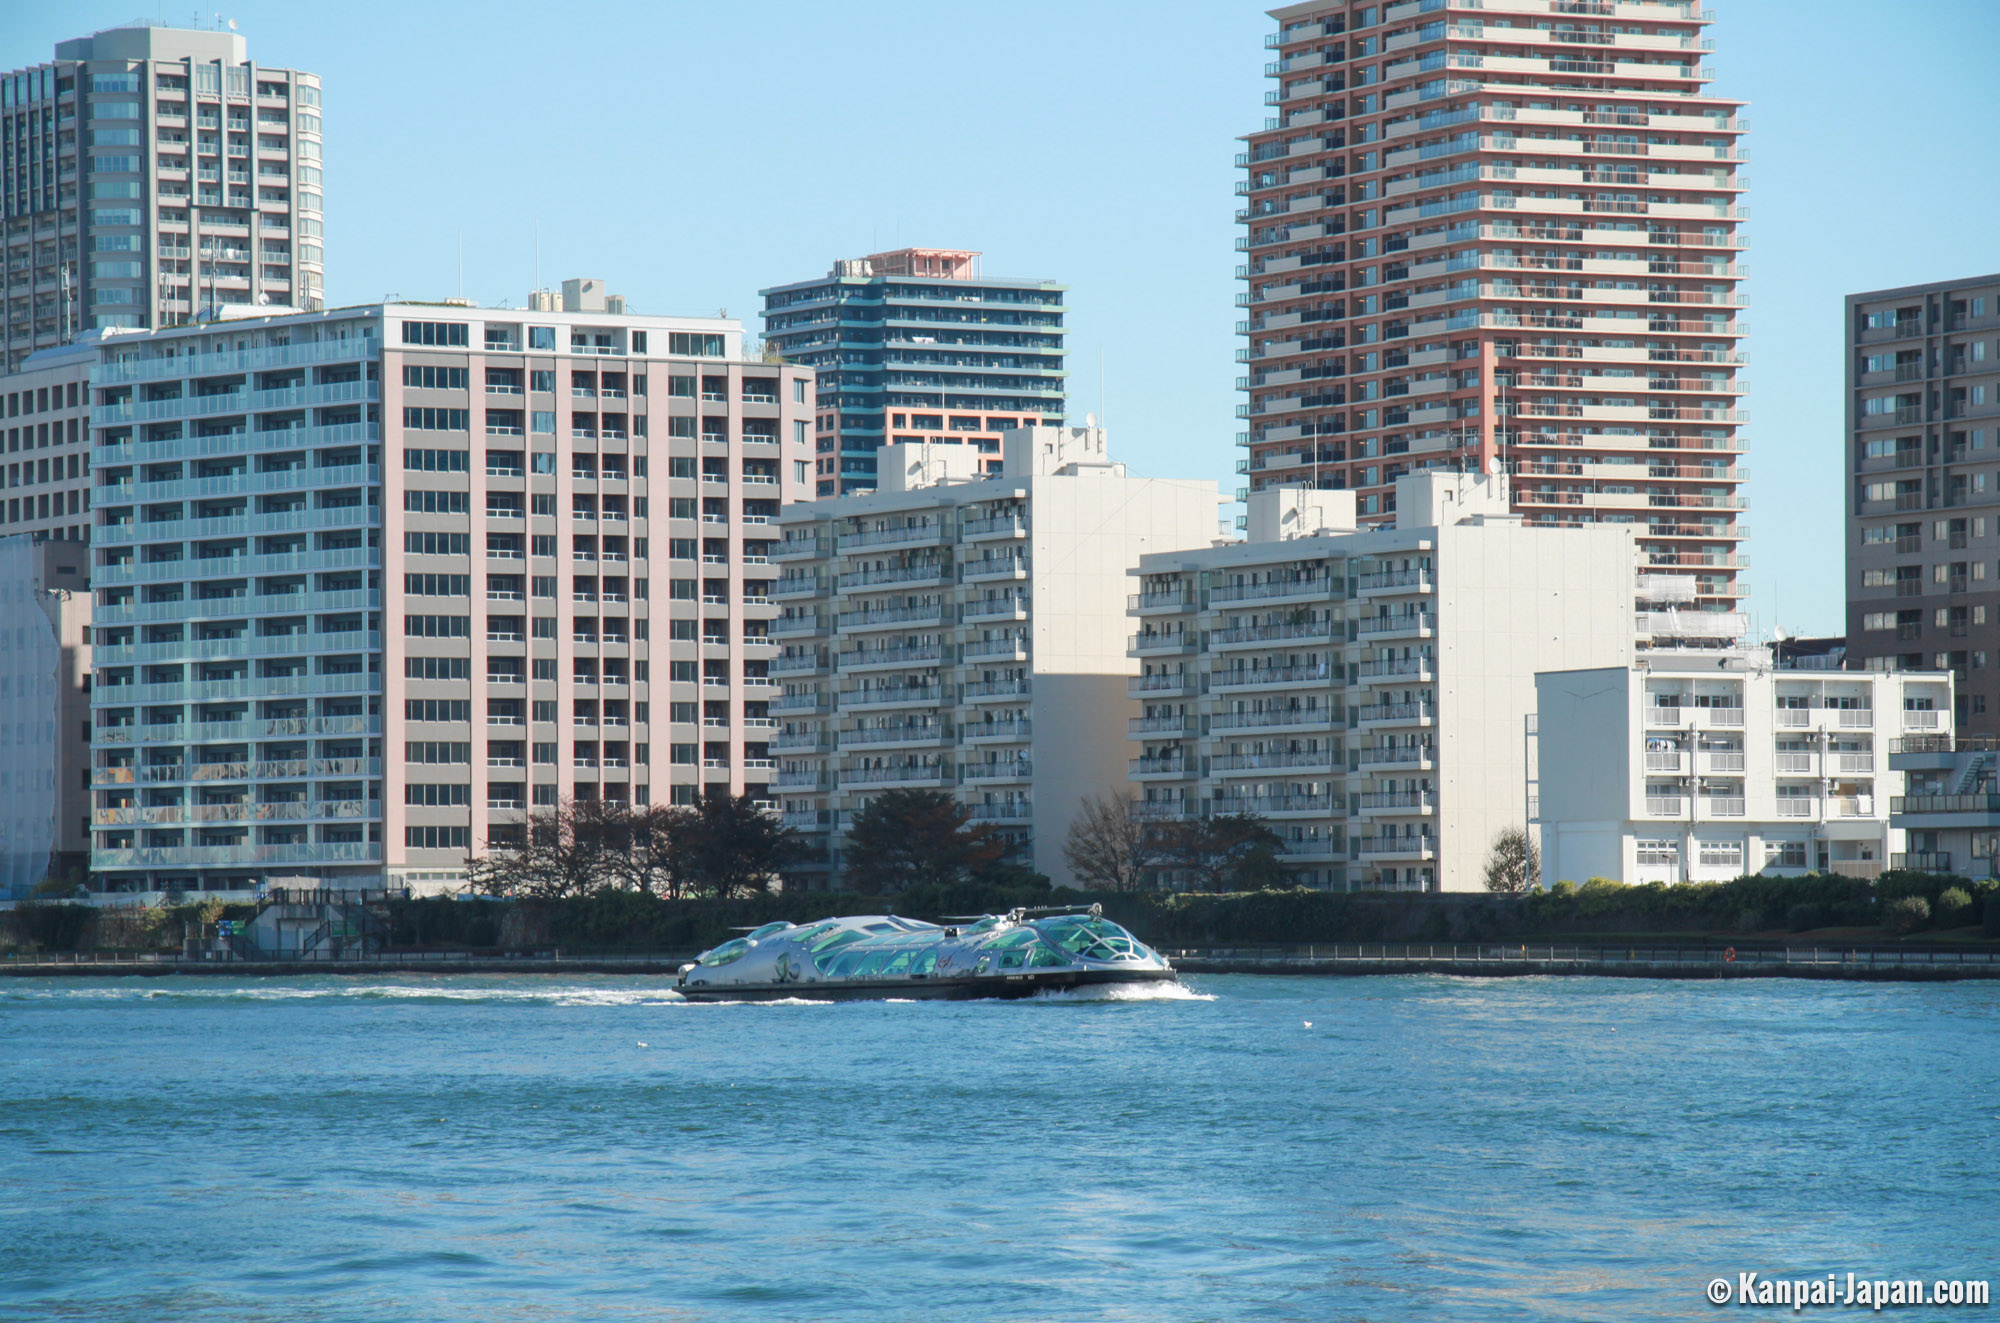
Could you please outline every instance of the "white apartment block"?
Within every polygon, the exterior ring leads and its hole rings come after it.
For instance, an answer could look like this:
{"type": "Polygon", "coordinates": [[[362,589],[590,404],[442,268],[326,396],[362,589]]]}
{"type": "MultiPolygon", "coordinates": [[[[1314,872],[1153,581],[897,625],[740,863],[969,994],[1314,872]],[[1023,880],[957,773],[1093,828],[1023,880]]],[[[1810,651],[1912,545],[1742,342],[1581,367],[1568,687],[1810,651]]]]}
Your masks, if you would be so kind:
{"type": "Polygon", "coordinates": [[[1397,480],[1395,525],[1357,530],[1354,493],[1272,488],[1251,493],[1247,542],[1146,556],[1137,565],[1142,590],[1129,603],[1140,673],[1130,690],[1144,707],[1129,723],[1136,815],[1151,822],[1242,812],[1261,816],[1286,842],[1285,858],[1301,884],[1329,889],[1476,891],[1495,835],[1526,822],[1523,736],[1538,670],[1561,665],[1628,664],[1633,655],[1636,558],[1632,529],[1609,525],[1567,528],[1532,527],[1511,511],[1506,479],[1433,470],[1397,480]]]}
{"type": "Polygon", "coordinates": [[[66,343],[80,332],[102,327],[155,328],[186,323],[230,305],[320,308],[324,296],[321,84],[315,74],[254,64],[240,34],[134,25],[58,43],[52,61],[0,75],[0,212],[4,212],[4,296],[0,296],[0,367],[15,370],[30,352],[66,343]]]}
{"type": "Polygon", "coordinates": [[[1630,667],[1553,670],[1537,677],[1538,730],[1531,744],[1536,769],[1543,882],[1604,877],[1627,883],[1721,881],[1752,873],[1799,874],[1817,871],[1872,878],[1903,852],[1902,831],[1890,824],[1891,801],[1902,794],[1903,773],[1889,759],[1898,742],[1910,736],[1951,736],[1953,685],[1947,674],[1778,670],[1766,650],[1700,655],[1655,654],[1630,667]]]}
{"type": "Polygon", "coordinates": [[[980,477],[981,456],[973,446],[890,444],[878,450],[877,491],[787,507],[776,591],[784,613],[772,628],[784,651],[771,665],[785,692],[770,705],[782,726],[773,743],[787,824],[808,834],[835,875],[841,867],[842,830],[872,797],[893,788],[947,789],[1016,842],[1020,859],[1063,885],[1071,879],[1061,849],[1084,797],[1124,794],[1122,732],[1138,705],[1126,693],[1137,666],[1125,650],[1123,606],[1128,568],[1148,553],[1206,545],[1217,537],[1219,493],[1212,482],[1132,477],[1109,457],[1102,428],[1025,427],[1003,432],[1001,473],[980,477]]]}
{"type": "Polygon", "coordinates": [[[768,798],[774,551],[779,505],[809,489],[812,382],[808,371],[745,358],[737,322],[615,313],[597,285],[572,282],[560,311],[408,303],[232,320],[110,339],[93,377],[94,501],[93,869],[111,890],[236,890],[277,877],[334,886],[450,886],[481,843],[518,838],[526,811],[572,797],[683,803],[710,789],[768,798]]]}

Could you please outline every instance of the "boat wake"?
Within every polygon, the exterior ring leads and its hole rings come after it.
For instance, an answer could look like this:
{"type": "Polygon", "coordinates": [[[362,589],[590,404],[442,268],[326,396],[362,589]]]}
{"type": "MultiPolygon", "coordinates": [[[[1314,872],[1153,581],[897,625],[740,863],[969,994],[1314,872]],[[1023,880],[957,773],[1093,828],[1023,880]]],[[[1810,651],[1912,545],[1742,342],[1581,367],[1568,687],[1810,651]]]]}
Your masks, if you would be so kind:
{"type": "Polygon", "coordinates": [[[1036,1000],[1071,1001],[1190,1001],[1209,1002],[1217,1000],[1216,995],[1199,993],[1177,982],[1146,982],[1090,985],[1076,988],[1052,990],[1036,994],[1036,1000]]]}

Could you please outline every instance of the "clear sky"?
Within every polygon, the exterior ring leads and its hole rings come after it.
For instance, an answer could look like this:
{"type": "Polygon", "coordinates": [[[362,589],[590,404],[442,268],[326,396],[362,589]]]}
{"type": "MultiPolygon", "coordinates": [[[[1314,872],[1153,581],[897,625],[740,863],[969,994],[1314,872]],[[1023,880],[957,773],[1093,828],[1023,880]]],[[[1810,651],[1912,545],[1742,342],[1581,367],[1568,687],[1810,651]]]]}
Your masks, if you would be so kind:
{"type": "MultiPolygon", "coordinates": [[[[1069,381],[1072,416],[1102,407],[1115,450],[1140,473],[1216,477],[1235,488],[1235,136],[1262,123],[1263,10],[1231,0],[998,0],[985,4],[895,0],[546,4],[291,2],[228,7],[258,61],[312,69],[325,77],[328,293],[333,303],[442,296],[462,291],[481,303],[521,303],[534,282],[537,231],[542,282],[600,274],[640,312],[733,314],[757,330],[758,288],[821,274],[834,259],[907,244],[982,249],[988,275],[1055,278],[1071,286],[1069,381]]],[[[1756,625],[1809,633],[1842,631],[1841,304],[1846,292],[2000,271],[2000,0],[1714,0],[1716,93],[1749,100],[1750,546],[1756,625]]],[[[144,0],[0,0],[0,67],[47,59],[56,40],[133,20],[144,0]]],[[[213,22],[213,13],[165,5],[148,16],[183,25],[213,22]]]]}

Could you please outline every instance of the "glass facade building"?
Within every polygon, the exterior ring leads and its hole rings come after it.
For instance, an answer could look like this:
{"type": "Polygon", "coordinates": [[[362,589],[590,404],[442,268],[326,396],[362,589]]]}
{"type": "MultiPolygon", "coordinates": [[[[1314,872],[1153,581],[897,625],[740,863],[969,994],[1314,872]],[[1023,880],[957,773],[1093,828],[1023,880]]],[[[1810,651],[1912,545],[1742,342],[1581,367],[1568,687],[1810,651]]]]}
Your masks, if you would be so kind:
{"type": "Polygon", "coordinates": [[[764,289],[766,343],[788,361],[813,368],[817,375],[814,496],[833,496],[877,487],[875,451],[884,443],[962,443],[989,457],[987,471],[998,471],[1001,434],[1019,426],[1060,424],[1064,417],[1064,286],[1047,281],[983,278],[975,251],[906,249],[837,263],[826,278],[764,289]]]}

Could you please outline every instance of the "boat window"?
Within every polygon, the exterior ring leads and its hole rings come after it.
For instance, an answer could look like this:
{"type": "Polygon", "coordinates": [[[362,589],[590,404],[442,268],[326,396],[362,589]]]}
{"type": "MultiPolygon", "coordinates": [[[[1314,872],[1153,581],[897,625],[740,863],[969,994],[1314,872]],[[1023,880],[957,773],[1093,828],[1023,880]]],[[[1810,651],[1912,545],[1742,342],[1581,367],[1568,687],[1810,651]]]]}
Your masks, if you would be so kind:
{"type": "Polygon", "coordinates": [[[784,932],[793,926],[787,922],[774,922],[756,928],[746,935],[747,940],[754,942],[775,933],[784,932]]]}
{"type": "Polygon", "coordinates": [[[991,953],[981,953],[973,971],[974,974],[983,974],[987,972],[993,959],[991,953]]]}
{"type": "Polygon", "coordinates": [[[1068,952],[1092,960],[1133,960],[1146,958],[1146,949],[1118,925],[1102,918],[1075,916],[1046,920],[1038,925],[1043,933],[1068,952]]]}
{"type": "Polygon", "coordinates": [[[1005,969],[1014,969],[1023,967],[1027,959],[1027,952],[1019,949],[1005,951],[1001,953],[1000,968],[1005,969]]]}
{"type": "Polygon", "coordinates": [[[852,976],[860,963],[867,958],[868,952],[857,950],[847,950],[838,955],[829,966],[822,966],[827,976],[833,978],[846,978],[852,976]]]}
{"type": "Polygon", "coordinates": [[[909,969],[914,952],[910,950],[904,950],[895,954],[891,960],[880,969],[881,976],[904,976],[909,969]]]}
{"type": "Polygon", "coordinates": [[[938,956],[937,950],[934,947],[917,952],[909,965],[909,973],[913,976],[929,976],[935,972],[938,956]]]}
{"type": "Polygon", "coordinates": [[[1006,933],[994,939],[990,944],[990,949],[1001,950],[1009,950],[1031,944],[1039,940],[1040,934],[1031,928],[1020,928],[1006,933]]]}
{"type": "Polygon", "coordinates": [[[878,950],[865,953],[852,977],[863,978],[872,977],[880,971],[893,954],[889,951],[878,950]]]}
{"type": "Polygon", "coordinates": [[[703,967],[715,967],[728,964],[744,955],[750,948],[749,939],[739,938],[718,946],[700,958],[698,963],[703,967]]]}
{"type": "Polygon", "coordinates": [[[1030,966],[1035,968],[1065,965],[1071,963],[1065,956],[1054,948],[1044,944],[1035,947],[1031,953],[1030,966]]]}

